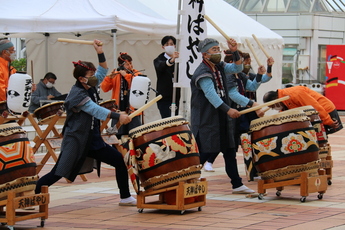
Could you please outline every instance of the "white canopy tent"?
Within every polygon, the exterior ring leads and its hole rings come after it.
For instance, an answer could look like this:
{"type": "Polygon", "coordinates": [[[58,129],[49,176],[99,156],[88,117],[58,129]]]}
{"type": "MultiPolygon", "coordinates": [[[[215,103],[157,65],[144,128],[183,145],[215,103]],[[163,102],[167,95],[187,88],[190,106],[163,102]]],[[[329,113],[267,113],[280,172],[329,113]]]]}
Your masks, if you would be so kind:
{"type": "MultiPolygon", "coordinates": [[[[165,35],[176,35],[176,27],[178,8],[178,0],[51,0],[13,0],[2,3],[0,19],[0,32],[9,33],[9,37],[21,37],[26,38],[28,69],[28,73],[33,75],[35,83],[42,78],[47,71],[54,72],[58,77],[56,88],[63,93],[67,93],[74,82],[72,75],[73,66],[71,61],[86,60],[97,63],[97,58],[92,46],[77,44],[56,42],[58,37],[88,40],[99,39],[103,41],[105,53],[110,69],[115,68],[116,59],[119,52],[126,52],[132,56],[134,67],[150,77],[153,87],[155,87],[155,73],[153,65],[153,60],[162,50],[160,43],[161,38],[165,35]]],[[[244,39],[250,39],[257,50],[258,48],[250,34],[255,34],[275,60],[273,71],[274,77],[269,84],[263,85],[258,93],[261,99],[260,93],[281,87],[281,71],[283,38],[236,9],[222,0],[205,0],[205,13],[216,22],[218,26],[224,30],[228,36],[236,39],[241,45],[241,50],[249,51],[243,43],[244,39]]],[[[209,23],[207,27],[208,37],[217,38],[225,49],[225,39],[209,23]]],[[[146,121],[159,119],[158,111],[154,105],[145,113],[146,121]]],[[[257,53],[262,63],[266,63],[266,56],[259,50],[257,53]]],[[[104,100],[108,100],[111,96],[110,92],[101,94],[104,100]]],[[[155,93],[150,93],[152,99],[155,93]]]]}

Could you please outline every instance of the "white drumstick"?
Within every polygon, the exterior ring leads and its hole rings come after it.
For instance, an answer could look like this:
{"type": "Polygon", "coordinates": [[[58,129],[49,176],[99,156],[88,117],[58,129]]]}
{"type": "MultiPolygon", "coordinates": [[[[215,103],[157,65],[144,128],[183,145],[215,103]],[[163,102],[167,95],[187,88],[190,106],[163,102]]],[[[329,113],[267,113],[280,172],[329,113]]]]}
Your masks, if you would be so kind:
{"type": "Polygon", "coordinates": [[[162,95],[159,95],[153,99],[146,104],[141,107],[129,115],[130,118],[132,118],[139,114],[143,111],[151,106],[162,98],[162,95]]]}
{"type": "Polygon", "coordinates": [[[248,40],[249,39],[245,39],[245,40],[255,59],[259,66],[261,66],[262,65],[257,56],[251,44],[248,40]]]}
{"type": "MultiPolygon", "coordinates": [[[[94,41],[79,40],[75,39],[59,38],[58,37],[57,41],[62,42],[74,43],[78,44],[82,44],[93,45],[94,43],[94,41]]],[[[102,46],[103,44],[102,42],[98,44],[98,46],[102,46]]]]}
{"type": "Polygon", "coordinates": [[[284,101],[289,99],[291,97],[289,96],[284,96],[286,97],[279,98],[275,100],[270,101],[260,105],[246,109],[239,112],[242,115],[250,112],[255,111],[262,108],[266,106],[268,106],[284,101]]]}
{"type": "Polygon", "coordinates": [[[257,38],[253,33],[252,35],[253,37],[259,46],[266,56],[268,59],[270,56],[266,51],[259,40],[257,38]]]}

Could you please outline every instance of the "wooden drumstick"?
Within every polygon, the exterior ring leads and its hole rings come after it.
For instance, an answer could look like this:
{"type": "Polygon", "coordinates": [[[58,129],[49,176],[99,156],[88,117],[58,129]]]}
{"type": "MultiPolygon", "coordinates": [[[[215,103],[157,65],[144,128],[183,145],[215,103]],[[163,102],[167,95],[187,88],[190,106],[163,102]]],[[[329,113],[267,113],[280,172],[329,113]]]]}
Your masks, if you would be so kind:
{"type": "MultiPolygon", "coordinates": [[[[78,44],[82,44],[93,45],[94,43],[94,41],[79,40],[75,39],[59,38],[58,37],[57,41],[62,42],[74,43],[78,44]]],[[[98,45],[98,46],[102,46],[103,44],[101,41],[98,45]]]]}
{"type": "MultiPolygon", "coordinates": [[[[128,116],[131,118],[132,118],[136,116],[151,106],[162,98],[162,95],[159,95],[153,99],[146,104],[139,108],[128,116]]],[[[119,129],[120,128],[122,124],[119,121],[116,125],[117,129],[119,129]]]]}
{"type": "Polygon", "coordinates": [[[139,108],[128,116],[131,118],[132,118],[139,114],[143,111],[151,106],[162,98],[162,95],[159,95],[153,99],[146,104],[139,108]]]}
{"type": "Polygon", "coordinates": [[[275,100],[270,101],[260,105],[246,109],[239,112],[242,115],[250,112],[255,111],[262,108],[266,106],[268,106],[284,101],[289,99],[291,97],[289,96],[284,96],[286,97],[279,98],[275,100]]]}
{"type": "Polygon", "coordinates": [[[261,43],[253,33],[252,35],[253,37],[259,46],[266,56],[268,59],[270,56],[266,51],[261,43]]]}
{"type": "Polygon", "coordinates": [[[245,39],[245,40],[255,59],[259,66],[261,66],[262,65],[257,56],[251,44],[248,39],[245,39]]]}
{"type": "MultiPolygon", "coordinates": [[[[208,17],[210,16],[204,15],[204,18],[218,31],[226,40],[230,40],[231,38],[218,26],[217,26],[213,20],[208,17]]],[[[234,46],[233,43],[232,45],[234,46]]]]}
{"type": "Polygon", "coordinates": [[[270,108],[271,107],[268,107],[264,109],[263,110],[264,113],[268,111],[270,108]]]}

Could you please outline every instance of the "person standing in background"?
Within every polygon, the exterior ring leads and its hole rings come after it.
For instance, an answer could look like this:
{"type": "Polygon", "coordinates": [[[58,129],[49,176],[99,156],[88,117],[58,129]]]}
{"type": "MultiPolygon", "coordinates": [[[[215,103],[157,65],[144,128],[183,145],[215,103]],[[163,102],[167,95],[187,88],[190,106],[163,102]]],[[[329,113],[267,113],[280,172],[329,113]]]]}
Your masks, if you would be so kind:
{"type": "Polygon", "coordinates": [[[14,61],[16,57],[16,51],[13,44],[10,40],[6,39],[2,39],[1,41],[0,39],[0,101],[6,101],[7,99],[7,91],[10,74],[11,75],[17,72],[15,68],[11,66],[11,61],[14,61]]]}
{"type": "MultiPolygon", "coordinates": [[[[173,83],[174,77],[175,61],[179,56],[179,52],[176,51],[176,38],[172,36],[164,36],[161,41],[161,45],[165,52],[162,53],[153,61],[157,77],[157,84],[156,90],[159,92],[157,93],[162,95],[162,99],[157,102],[157,106],[162,118],[170,117],[172,113],[171,109],[171,105],[173,101],[173,87],[174,89],[173,83]]],[[[175,101],[176,106],[175,115],[178,115],[179,106],[180,98],[180,88],[176,88],[175,101]]]]}

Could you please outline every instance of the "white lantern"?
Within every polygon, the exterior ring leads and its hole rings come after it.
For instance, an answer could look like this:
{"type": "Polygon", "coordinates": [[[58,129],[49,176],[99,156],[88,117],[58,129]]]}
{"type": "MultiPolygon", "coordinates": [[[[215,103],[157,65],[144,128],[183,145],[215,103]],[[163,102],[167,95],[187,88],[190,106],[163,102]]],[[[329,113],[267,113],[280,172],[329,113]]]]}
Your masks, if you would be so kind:
{"type": "Polygon", "coordinates": [[[15,73],[10,76],[9,81],[7,92],[7,105],[10,110],[17,113],[22,113],[28,110],[28,109],[30,105],[31,97],[32,83],[32,79],[30,75],[22,73],[15,73]]]}
{"type": "Polygon", "coordinates": [[[149,98],[149,93],[151,82],[149,78],[145,76],[139,76],[141,75],[134,77],[132,81],[131,86],[129,98],[130,105],[136,109],[140,108],[141,107],[146,104],[149,98]]]}

